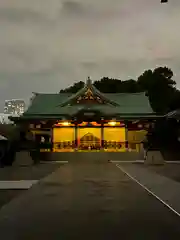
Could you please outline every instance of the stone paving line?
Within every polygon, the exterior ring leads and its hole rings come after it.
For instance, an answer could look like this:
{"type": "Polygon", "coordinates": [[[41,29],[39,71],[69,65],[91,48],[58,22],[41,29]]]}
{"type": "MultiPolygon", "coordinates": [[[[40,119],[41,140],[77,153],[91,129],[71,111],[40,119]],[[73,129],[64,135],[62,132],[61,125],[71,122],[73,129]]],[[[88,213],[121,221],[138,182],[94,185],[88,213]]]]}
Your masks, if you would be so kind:
{"type": "Polygon", "coordinates": [[[151,171],[149,169],[141,168],[142,167],[134,164],[122,164],[118,163],[120,164],[116,164],[117,167],[134,181],[137,183],[162,203],[180,217],[180,183],[151,171]]]}

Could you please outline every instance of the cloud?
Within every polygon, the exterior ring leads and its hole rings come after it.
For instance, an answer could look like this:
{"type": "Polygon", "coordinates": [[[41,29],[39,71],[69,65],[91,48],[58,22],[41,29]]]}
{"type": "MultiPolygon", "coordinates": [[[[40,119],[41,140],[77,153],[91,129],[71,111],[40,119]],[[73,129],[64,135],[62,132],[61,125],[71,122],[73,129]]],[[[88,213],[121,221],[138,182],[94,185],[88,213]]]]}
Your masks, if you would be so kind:
{"type": "Polygon", "coordinates": [[[130,78],[136,79],[145,69],[152,68],[161,65],[167,65],[171,67],[175,74],[175,79],[180,87],[180,72],[179,68],[180,58],[180,51],[179,46],[180,34],[177,30],[180,17],[179,13],[180,1],[175,0],[163,5],[157,0],[111,0],[82,0],[72,1],[50,0],[2,0],[0,3],[0,31],[1,35],[0,42],[0,107],[6,98],[28,98],[32,91],[49,92],[57,92],[60,88],[64,88],[76,81],[83,80],[89,75],[94,79],[98,79],[103,76],[118,77],[123,80],[130,78]]]}
{"type": "Polygon", "coordinates": [[[38,12],[28,9],[24,9],[6,8],[0,8],[0,21],[3,22],[11,22],[14,24],[21,24],[22,22],[27,23],[34,23],[34,24],[38,22],[41,23],[45,24],[47,22],[47,18],[42,15],[44,14],[41,14],[38,12]]]}
{"type": "Polygon", "coordinates": [[[77,15],[75,16],[83,15],[89,12],[88,10],[82,3],[73,1],[64,1],[62,4],[61,12],[68,15],[77,15]]]}

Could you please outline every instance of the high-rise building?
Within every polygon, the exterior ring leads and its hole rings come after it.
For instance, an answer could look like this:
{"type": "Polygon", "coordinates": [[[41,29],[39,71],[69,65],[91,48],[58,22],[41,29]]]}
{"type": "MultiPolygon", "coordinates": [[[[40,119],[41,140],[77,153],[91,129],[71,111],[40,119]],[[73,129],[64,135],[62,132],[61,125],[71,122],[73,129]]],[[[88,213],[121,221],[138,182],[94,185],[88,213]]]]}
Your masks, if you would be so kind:
{"type": "Polygon", "coordinates": [[[14,123],[8,118],[12,115],[10,114],[0,113],[0,125],[3,124],[9,124],[14,123]]]}
{"type": "Polygon", "coordinates": [[[25,104],[24,100],[18,99],[14,99],[10,100],[6,100],[5,103],[4,109],[4,113],[8,114],[19,115],[23,114],[25,110],[25,104]]]}

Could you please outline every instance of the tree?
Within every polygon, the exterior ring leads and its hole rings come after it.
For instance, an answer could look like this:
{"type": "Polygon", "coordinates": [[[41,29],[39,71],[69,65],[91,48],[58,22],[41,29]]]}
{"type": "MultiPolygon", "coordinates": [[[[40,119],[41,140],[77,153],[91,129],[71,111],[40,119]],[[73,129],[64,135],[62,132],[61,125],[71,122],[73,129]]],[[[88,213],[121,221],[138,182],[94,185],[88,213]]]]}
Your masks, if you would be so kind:
{"type": "MultiPolygon", "coordinates": [[[[101,79],[94,82],[94,86],[99,90],[104,93],[129,93],[127,92],[133,93],[140,92],[142,91],[141,86],[137,84],[136,80],[131,79],[124,81],[118,80],[120,79],[116,79],[105,77],[101,78],[101,79]]],[[[68,88],[61,90],[60,93],[75,93],[79,90],[84,86],[84,82],[80,81],[81,82],[76,83],[68,88]]]]}
{"type": "Polygon", "coordinates": [[[173,79],[172,81],[173,74],[172,70],[166,67],[161,67],[154,69],[154,71],[150,70],[145,71],[138,79],[137,82],[142,88],[145,92],[146,91],[150,101],[152,107],[155,112],[164,113],[165,113],[171,110],[171,107],[174,96],[176,90],[175,87],[176,83],[173,79]]]}
{"type": "Polygon", "coordinates": [[[180,91],[176,89],[175,88],[173,95],[172,96],[172,100],[170,106],[170,110],[172,111],[180,108],[180,91]]]}
{"type": "Polygon", "coordinates": [[[80,81],[74,84],[74,85],[64,89],[60,90],[60,93],[75,93],[79,91],[80,89],[84,87],[84,82],[80,81]]]}
{"type": "MultiPolygon", "coordinates": [[[[146,92],[146,94],[149,98],[149,100],[154,111],[163,114],[180,107],[180,91],[175,88],[176,83],[173,79],[173,73],[171,69],[167,67],[159,67],[152,70],[146,70],[143,74],[138,77],[137,81],[132,79],[124,81],[107,77],[104,77],[99,80],[94,82],[94,86],[102,92],[105,93],[127,93],[146,92]]],[[[61,90],[60,93],[75,93],[79,90],[84,86],[84,82],[81,81],[76,83],[68,88],[61,90]]]]}
{"type": "Polygon", "coordinates": [[[104,93],[115,93],[120,91],[120,88],[122,81],[118,79],[108,78],[109,77],[104,77],[99,80],[101,81],[96,81],[94,82],[94,86],[100,91],[104,93]]]}

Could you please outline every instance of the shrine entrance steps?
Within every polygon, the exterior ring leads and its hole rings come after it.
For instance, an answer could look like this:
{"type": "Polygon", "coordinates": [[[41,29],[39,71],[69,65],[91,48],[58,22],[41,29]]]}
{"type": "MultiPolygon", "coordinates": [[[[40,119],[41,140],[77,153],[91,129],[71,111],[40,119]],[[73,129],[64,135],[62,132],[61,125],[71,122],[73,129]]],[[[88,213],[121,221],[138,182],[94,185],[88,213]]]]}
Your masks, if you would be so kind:
{"type": "Polygon", "coordinates": [[[81,161],[85,162],[87,161],[104,162],[111,161],[109,160],[116,161],[130,161],[143,160],[141,154],[137,152],[67,152],[63,153],[50,153],[48,158],[45,158],[49,161],[65,161],[72,162],[81,161]]]}

